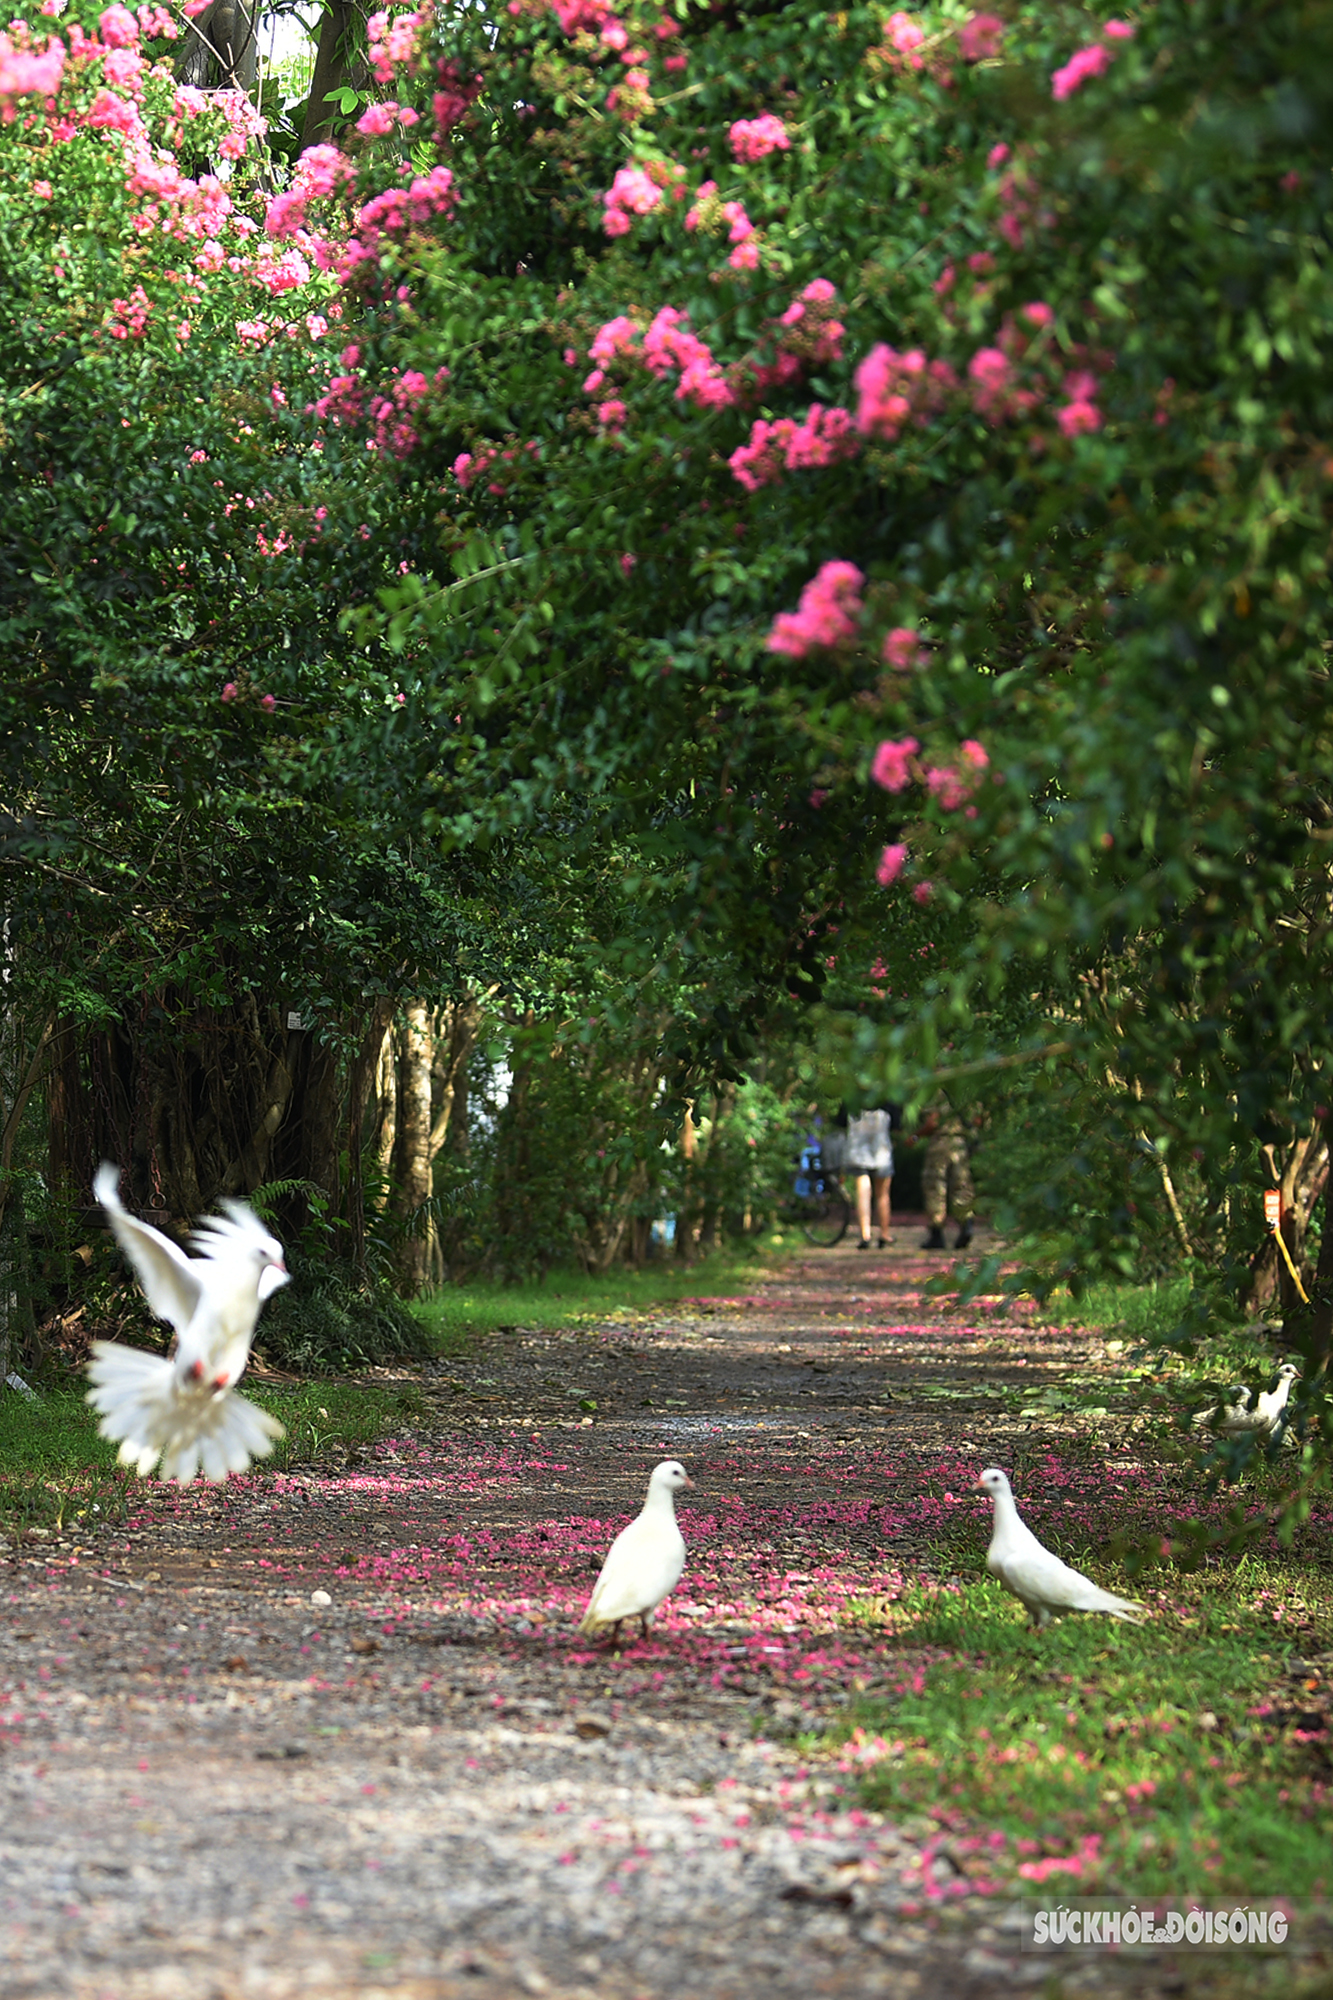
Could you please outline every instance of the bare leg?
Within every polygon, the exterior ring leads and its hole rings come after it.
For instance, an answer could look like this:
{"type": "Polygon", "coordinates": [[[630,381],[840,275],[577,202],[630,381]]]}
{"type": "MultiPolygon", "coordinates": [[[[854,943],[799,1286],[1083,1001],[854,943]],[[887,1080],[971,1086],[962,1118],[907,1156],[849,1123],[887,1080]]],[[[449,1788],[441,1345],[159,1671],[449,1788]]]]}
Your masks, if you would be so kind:
{"type": "Polygon", "coordinates": [[[856,1187],[857,1205],[857,1214],[861,1244],[869,1244],[871,1235],[871,1216],[872,1176],[868,1173],[858,1174],[856,1187]]]}
{"type": "Polygon", "coordinates": [[[879,1236],[882,1244],[887,1241],[890,1233],[891,1209],[891,1187],[892,1175],[878,1177],[876,1189],[879,1236]]]}

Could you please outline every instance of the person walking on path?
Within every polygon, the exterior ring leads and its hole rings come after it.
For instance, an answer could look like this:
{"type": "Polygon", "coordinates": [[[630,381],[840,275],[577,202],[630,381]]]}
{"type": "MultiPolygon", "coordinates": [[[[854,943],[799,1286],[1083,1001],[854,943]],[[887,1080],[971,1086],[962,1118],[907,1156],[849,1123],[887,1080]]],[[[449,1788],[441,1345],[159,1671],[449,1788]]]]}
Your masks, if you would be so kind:
{"type": "Polygon", "coordinates": [[[857,1176],[856,1199],[860,1250],[870,1250],[872,1217],[878,1224],[878,1248],[888,1247],[891,1215],[891,1186],[894,1166],[891,1132],[901,1115],[899,1107],[885,1103],[850,1117],[844,1105],[836,1122],[846,1129],[844,1168],[857,1176]]]}
{"type": "Polygon", "coordinates": [[[942,1091],[929,1105],[920,1126],[927,1139],[923,1170],[923,1193],[928,1232],[923,1246],[930,1251],[947,1249],[943,1226],[950,1215],[959,1226],[954,1249],[964,1250],[972,1240],[974,1195],[966,1134],[962,1120],[942,1091]]]}

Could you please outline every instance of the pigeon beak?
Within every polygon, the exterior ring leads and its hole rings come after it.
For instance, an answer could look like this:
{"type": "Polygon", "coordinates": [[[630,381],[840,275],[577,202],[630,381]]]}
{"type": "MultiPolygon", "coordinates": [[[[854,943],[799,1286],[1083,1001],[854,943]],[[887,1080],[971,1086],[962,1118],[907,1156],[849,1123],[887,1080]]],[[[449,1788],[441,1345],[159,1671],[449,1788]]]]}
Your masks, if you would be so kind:
{"type": "Polygon", "coordinates": [[[686,1488],[693,1488],[695,1484],[694,1480],[687,1474],[685,1478],[684,1484],[686,1488]]]}
{"type": "Polygon", "coordinates": [[[979,1475],[974,1482],[974,1488],[981,1490],[985,1490],[985,1486],[984,1477],[979,1475]]]}

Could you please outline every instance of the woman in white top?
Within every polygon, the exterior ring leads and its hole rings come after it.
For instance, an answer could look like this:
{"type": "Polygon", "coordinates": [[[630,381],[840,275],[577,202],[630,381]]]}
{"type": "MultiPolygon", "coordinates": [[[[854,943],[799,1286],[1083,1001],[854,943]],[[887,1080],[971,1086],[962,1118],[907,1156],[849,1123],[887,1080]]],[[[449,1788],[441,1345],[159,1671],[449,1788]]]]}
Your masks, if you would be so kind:
{"type": "Polygon", "coordinates": [[[878,1224],[878,1248],[888,1247],[891,1212],[891,1186],[893,1171],[892,1128],[899,1115],[898,1107],[884,1103],[849,1117],[844,1106],[838,1120],[846,1128],[845,1169],[857,1176],[856,1191],[860,1250],[870,1249],[872,1213],[878,1224]]]}

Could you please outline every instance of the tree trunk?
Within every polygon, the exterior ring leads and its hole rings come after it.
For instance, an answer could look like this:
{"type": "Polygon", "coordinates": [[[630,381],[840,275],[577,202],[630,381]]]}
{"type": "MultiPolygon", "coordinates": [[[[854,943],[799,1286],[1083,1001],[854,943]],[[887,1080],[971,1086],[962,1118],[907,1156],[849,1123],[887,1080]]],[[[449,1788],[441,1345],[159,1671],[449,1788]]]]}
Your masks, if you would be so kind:
{"type": "Polygon", "coordinates": [[[347,1185],[343,1211],[348,1227],[352,1262],[363,1284],[367,1281],[364,1158],[366,1146],[365,1123],[371,1090],[380,1072],[386,1046],[390,1051],[390,1071],[392,1075],[392,1033],[393,1001],[383,996],[373,1004],[371,1016],[358,1053],[350,1068],[346,1098],[345,1145],[347,1160],[347,1185]]]}
{"type": "Polygon", "coordinates": [[[253,94],[258,78],[258,9],[243,0],[213,0],[213,5],[187,25],[182,45],[175,59],[174,68],[178,81],[203,89],[230,88],[253,94]]]}
{"type": "Polygon", "coordinates": [[[430,1136],[430,1153],[432,1162],[447,1142],[459,1102],[466,1103],[466,1067],[476,1040],[481,1018],[481,1003],[474,999],[450,1003],[438,1010],[433,1022],[434,1045],[433,1076],[436,1087],[434,1116],[430,1136]]]}
{"type": "MultiPolygon", "coordinates": [[[[1272,1145],[1264,1150],[1282,1201],[1282,1236],[1308,1294],[1311,1290],[1312,1270],[1304,1248],[1314,1205],[1326,1188],[1329,1171],[1329,1151],[1325,1129],[1319,1124],[1280,1152],[1272,1145]]],[[[1299,1294],[1279,1248],[1270,1231],[1251,1262],[1251,1274],[1245,1294],[1245,1305],[1251,1313],[1263,1313],[1279,1303],[1284,1312],[1299,1307],[1299,1294]]]]}
{"type": "Polygon", "coordinates": [[[312,81],[301,130],[301,150],[334,137],[349,121],[334,103],[327,101],[331,93],[347,86],[360,90],[365,88],[369,73],[363,50],[364,34],[358,9],[347,0],[325,0],[318,36],[312,81]]]}
{"type": "Polygon", "coordinates": [[[681,1197],[676,1222],[674,1250],[676,1259],[688,1263],[692,1260],[696,1244],[699,1222],[696,1188],[697,1166],[697,1130],[694,1120],[694,1106],[691,1100],[686,1105],[682,1125],[681,1141],[683,1168],[681,1197]]]}
{"type": "Polygon", "coordinates": [[[399,1113],[395,1167],[394,1209],[406,1226],[396,1251],[398,1276],[409,1295],[421,1292],[429,1282],[434,1222],[426,1208],[432,1192],[431,1117],[432,1043],[430,1011],[425,1002],[415,1001],[407,1006],[403,1028],[399,1081],[399,1113]]]}

